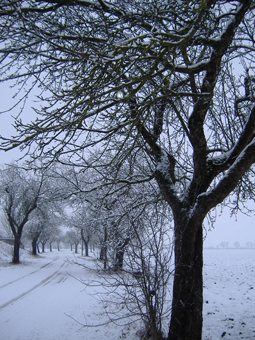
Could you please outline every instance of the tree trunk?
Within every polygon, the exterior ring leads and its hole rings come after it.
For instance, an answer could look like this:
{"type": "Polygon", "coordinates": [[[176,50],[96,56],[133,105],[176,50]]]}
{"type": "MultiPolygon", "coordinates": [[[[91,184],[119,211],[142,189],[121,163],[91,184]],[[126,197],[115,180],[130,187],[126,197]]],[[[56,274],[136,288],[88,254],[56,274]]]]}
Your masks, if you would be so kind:
{"type": "Polygon", "coordinates": [[[89,250],[88,243],[84,238],[83,240],[85,248],[85,256],[89,256],[89,250]]]}
{"type": "Polygon", "coordinates": [[[107,246],[108,234],[107,225],[104,230],[104,245],[105,243],[104,252],[104,268],[106,271],[107,267],[107,246]]]}
{"type": "Polygon", "coordinates": [[[104,240],[102,244],[101,245],[100,256],[100,260],[103,261],[104,265],[104,269],[107,269],[107,240],[108,236],[107,227],[105,227],[104,230],[104,240]]]}
{"type": "Polygon", "coordinates": [[[117,248],[116,251],[115,264],[114,269],[115,271],[122,270],[123,266],[124,256],[124,248],[117,248]]]}
{"type": "Polygon", "coordinates": [[[197,223],[188,222],[188,224],[176,225],[175,228],[175,270],[171,321],[169,331],[168,340],[201,340],[202,334],[202,320],[203,298],[203,279],[202,275],[203,265],[203,228],[201,222],[197,223]]]}
{"type": "Polygon", "coordinates": [[[75,243],[75,252],[77,255],[78,251],[78,247],[79,243],[75,243]]]}
{"type": "Polygon", "coordinates": [[[119,242],[119,243],[116,248],[116,252],[115,259],[114,269],[115,271],[122,270],[123,267],[124,255],[125,248],[129,242],[130,239],[128,238],[123,241],[124,242],[119,242]]]}
{"type": "Polygon", "coordinates": [[[37,243],[38,237],[34,237],[32,241],[32,253],[33,255],[37,255],[37,243]]]}
{"type": "Polygon", "coordinates": [[[42,253],[46,252],[45,251],[45,243],[43,242],[41,242],[42,248],[42,253]]]}
{"type": "Polygon", "coordinates": [[[84,235],[83,229],[81,229],[81,234],[82,242],[82,246],[84,242],[85,250],[85,256],[89,256],[89,246],[88,248],[90,237],[85,238],[84,235]]]}
{"type": "Polygon", "coordinates": [[[100,258],[99,256],[100,261],[103,261],[105,257],[105,247],[103,246],[101,246],[100,253],[100,258]]]}
{"type": "Polygon", "coordinates": [[[14,243],[13,258],[12,263],[17,264],[19,264],[20,263],[19,256],[20,243],[20,239],[19,235],[16,234],[14,238],[14,243]]]}

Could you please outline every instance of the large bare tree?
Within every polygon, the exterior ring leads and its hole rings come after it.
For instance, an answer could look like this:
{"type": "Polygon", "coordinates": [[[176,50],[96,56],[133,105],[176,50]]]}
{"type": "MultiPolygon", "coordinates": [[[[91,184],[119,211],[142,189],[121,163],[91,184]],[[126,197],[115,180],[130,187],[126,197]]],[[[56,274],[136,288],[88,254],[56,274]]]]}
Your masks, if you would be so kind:
{"type": "Polygon", "coordinates": [[[175,226],[175,273],[171,322],[168,339],[201,339],[202,319],[202,266],[203,222],[208,213],[234,191],[236,195],[235,204],[237,209],[241,199],[253,196],[253,173],[252,166],[255,160],[255,146],[254,131],[255,127],[254,86],[254,25],[255,3],[247,0],[231,1],[202,0],[198,1],[130,0],[115,1],[91,0],[2,0],[0,6],[1,79],[16,81],[18,98],[22,101],[26,99],[33,87],[40,88],[39,103],[35,110],[37,116],[33,122],[23,123],[19,115],[15,122],[17,135],[11,138],[2,138],[2,149],[6,150],[19,146],[26,148],[35,158],[43,154],[45,158],[62,160],[63,154],[70,165],[73,161],[78,165],[88,164],[87,154],[92,165],[110,159],[122,175],[121,167],[144,160],[147,165],[138,177],[133,175],[132,168],[122,180],[128,185],[141,180],[156,180],[162,195],[172,209],[175,226]]]}

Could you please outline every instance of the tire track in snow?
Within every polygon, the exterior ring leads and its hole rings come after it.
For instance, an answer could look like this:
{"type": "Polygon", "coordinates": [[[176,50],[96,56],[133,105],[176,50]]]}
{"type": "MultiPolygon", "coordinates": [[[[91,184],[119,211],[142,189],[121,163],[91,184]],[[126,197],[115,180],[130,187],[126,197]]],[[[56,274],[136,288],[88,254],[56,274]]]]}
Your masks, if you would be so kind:
{"type": "Polygon", "coordinates": [[[21,277],[17,279],[7,283],[1,286],[0,285],[0,289],[5,287],[18,281],[24,278],[28,277],[28,276],[33,274],[44,268],[46,268],[46,267],[51,265],[54,262],[59,259],[58,255],[56,258],[51,261],[52,262],[47,263],[41,267],[32,272],[21,277]]]}
{"type": "MultiPolygon", "coordinates": [[[[53,278],[65,264],[65,261],[54,273],[48,276],[48,277],[41,281],[37,284],[25,292],[24,292],[16,297],[0,306],[0,310],[15,302],[31,292],[41,286],[45,284],[46,284],[46,282],[53,278]]],[[[24,277],[26,277],[31,274],[29,274],[24,277]]],[[[37,271],[41,269],[42,267],[41,268],[37,270],[37,271]]],[[[51,263],[55,261],[55,260],[51,262],[51,263]]],[[[45,264],[44,268],[46,266],[45,264]]],[[[16,281],[18,281],[17,279],[16,281]]]]}
{"type": "MultiPolygon", "coordinates": [[[[65,281],[67,279],[68,275],[68,273],[63,273],[58,271],[55,276],[51,277],[48,281],[43,284],[43,286],[45,286],[49,284],[58,284],[65,281]]],[[[70,263],[66,262],[58,269],[61,269],[64,265],[65,267],[66,268],[70,265],[68,264],[70,263]]]]}

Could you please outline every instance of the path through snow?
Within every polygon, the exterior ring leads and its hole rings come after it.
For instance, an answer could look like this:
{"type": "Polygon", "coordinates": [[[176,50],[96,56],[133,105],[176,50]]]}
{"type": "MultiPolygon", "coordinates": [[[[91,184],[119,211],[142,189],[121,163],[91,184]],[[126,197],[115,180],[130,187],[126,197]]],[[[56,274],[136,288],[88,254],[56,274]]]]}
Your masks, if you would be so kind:
{"type": "MultiPolygon", "coordinates": [[[[3,262],[0,255],[0,340],[116,340],[121,339],[138,340],[136,333],[140,326],[136,330],[134,325],[123,327],[118,327],[113,324],[105,325],[101,327],[83,327],[79,324],[100,324],[108,320],[103,312],[102,304],[94,294],[103,290],[97,286],[86,286],[78,280],[92,281],[93,273],[72,262],[77,260],[90,266],[93,262],[92,258],[77,258],[68,250],[48,252],[35,258],[31,256],[25,255],[22,265],[8,265],[5,258],[3,262]]],[[[255,250],[242,249],[212,250],[205,249],[204,256],[204,317],[203,340],[234,339],[255,339],[255,250]]]]}

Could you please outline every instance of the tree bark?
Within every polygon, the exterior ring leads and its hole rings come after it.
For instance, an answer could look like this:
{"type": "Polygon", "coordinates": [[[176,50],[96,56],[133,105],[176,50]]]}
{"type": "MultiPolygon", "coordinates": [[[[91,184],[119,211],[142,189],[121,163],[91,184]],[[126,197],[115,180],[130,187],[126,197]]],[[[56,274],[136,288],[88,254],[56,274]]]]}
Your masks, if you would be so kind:
{"type": "Polygon", "coordinates": [[[39,252],[38,242],[37,244],[40,234],[40,232],[36,234],[35,235],[32,240],[32,253],[33,255],[37,255],[37,248],[38,250],[38,254],[39,252]]]}
{"type": "Polygon", "coordinates": [[[47,243],[41,242],[42,248],[42,253],[46,252],[45,251],[45,244],[47,243]]]}
{"type": "Polygon", "coordinates": [[[116,248],[116,253],[115,258],[114,269],[115,271],[122,270],[123,266],[124,258],[124,254],[125,248],[131,239],[127,238],[122,242],[119,242],[119,243],[116,248]]]}
{"type": "Polygon", "coordinates": [[[20,239],[19,235],[16,234],[14,238],[14,243],[13,258],[12,263],[17,264],[19,264],[20,263],[19,256],[20,243],[20,239]]]}
{"type": "Polygon", "coordinates": [[[116,249],[116,253],[114,269],[115,271],[122,270],[123,266],[124,256],[124,247],[122,248],[118,248],[116,249]]]}
{"type": "Polygon", "coordinates": [[[83,229],[81,229],[81,236],[83,243],[82,241],[82,245],[84,242],[85,250],[85,256],[87,256],[88,258],[89,254],[89,239],[90,239],[89,237],[85,238],[84,235],[83,229]]]}
{"type": "Polygon", "coordinates": [[[203,231],[202,222],[189,222],[185,226],[184,221],[182,225],[175,225],[175,271],[173,292],[172,311],[171,321],[169,331],[168,340],[201,340],[202,336],[202,330],[203,290],[203,231]]]}
{"type": "Polygon", "coordinates": [[[37,255],[37,239],[39,238],[35,237],[34,237],[32,241],[32,253],[33,255],[37,255]]]}
{"type": "Polygon", "coordinates": [[[104,265],[104,269],[107,269],[107,259],[108,261],[107,254],[107,242],[108,236],[107,227],[105,227],[104,230],[104,240],[101,246],[100,255],[100,260],[103,261],[104,265]]]}
{"type": "Polygon", "coordinates": [[[83,238],[85,249],[85,256],[89,257],[87,256],[89,256],[89,251],[88,242],[84,239],[83,238]]]}

